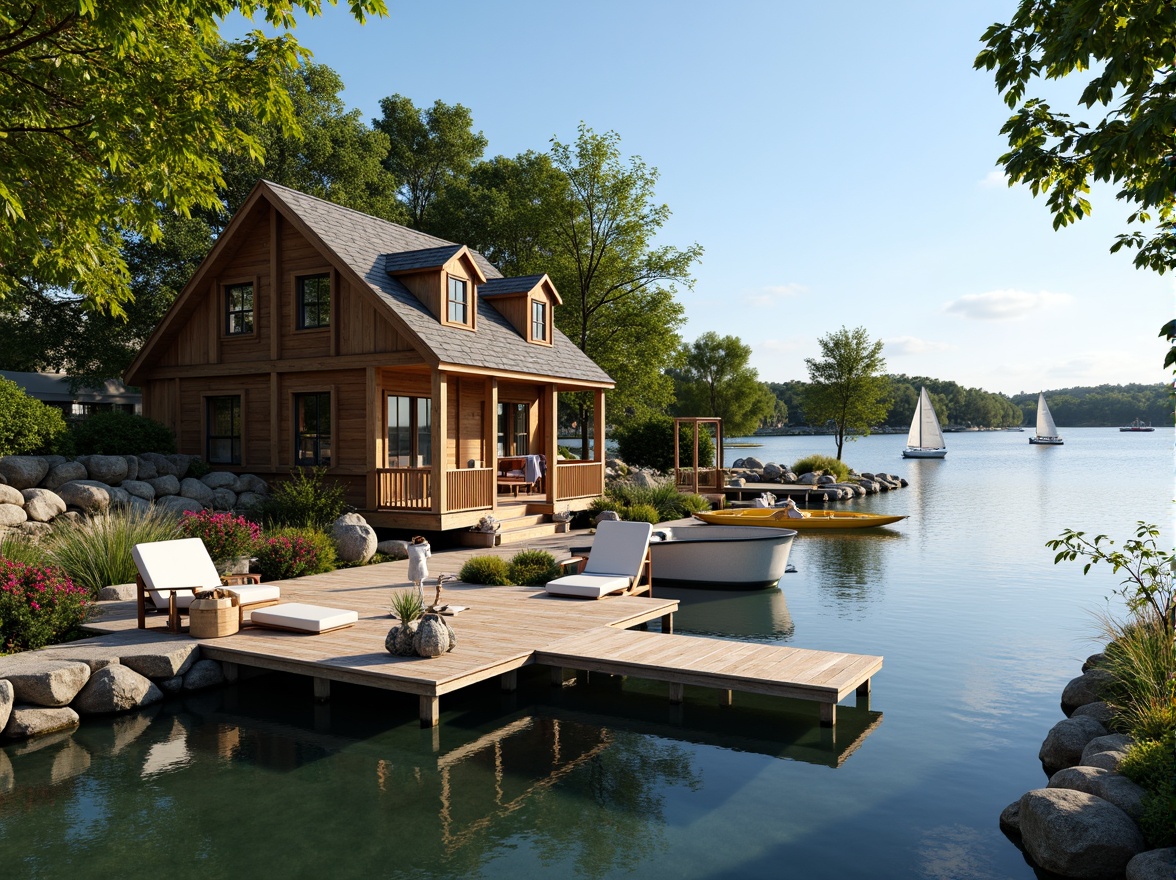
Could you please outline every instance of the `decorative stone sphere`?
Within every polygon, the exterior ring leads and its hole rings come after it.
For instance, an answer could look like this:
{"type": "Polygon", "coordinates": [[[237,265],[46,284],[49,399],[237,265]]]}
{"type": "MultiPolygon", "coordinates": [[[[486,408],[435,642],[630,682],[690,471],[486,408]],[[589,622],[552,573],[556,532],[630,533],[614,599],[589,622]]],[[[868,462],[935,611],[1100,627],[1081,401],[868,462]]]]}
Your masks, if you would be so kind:
{"type": "Polygon", "coordinates": [[[412,656],[416,655],[415,640],[419,622],[414,620],[406,624],[397,624],[390,629],[385,640],[385,647],[388,652],[397,656],[412,656]]]}
{"type": "Polygon", "coordinates": [[[423,657],[437,657],[451,650],[456,644],[456,638],[451,628],[437,613],[425,614],[417,628],[415,640],[415,649],[417,654],[423,657]]]}

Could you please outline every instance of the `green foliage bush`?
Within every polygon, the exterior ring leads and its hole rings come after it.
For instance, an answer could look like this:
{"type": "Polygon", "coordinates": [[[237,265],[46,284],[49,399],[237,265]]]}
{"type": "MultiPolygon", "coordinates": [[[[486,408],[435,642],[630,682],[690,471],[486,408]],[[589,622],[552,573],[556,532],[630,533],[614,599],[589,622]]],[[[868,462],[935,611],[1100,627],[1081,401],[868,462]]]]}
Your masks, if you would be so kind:
{"type": "Polygon", "coordinates": [[[199,479],[205,476],[212,471],[212,467],[202,459],[198,458],[192,458],[189,463],[188,469],[183,476],[185,478],[189,477],[199,479]]]}
{"type": "Polygon", "coordinates": [[[0,558],[0,654],[34,649],[80,637],[80,628],[92,608],[86,587],[75,584],[61,572],[51,567],[30,566],[18,561],[0,558]]]}
{"type": "Polygon", "coordinates": [[[76,584],[94,592],[106,586],[135,582],[137,571],[131,551],[135,544],[175,539],[180,536],[178,521],[171,515],[154,509],[144,512],[129,508],[114,510],[75,521],[56,524],[43,543],[47,560],[67,575],[76,584]]]}
{"type": "Polygon", "coordinates": [[[629,521],[640,522],[647,522],[653,524],[660,522],[661,518],[657,509],[653,505],[639,503],[629,507],[624,518],[629,521]]]}
{"type": "Polygon", "coordinates": [[[484,555],[471,558],[464,563],[458,574],[459,580],[466,583],[489,585],[506,585],[511,583],[508,562],[499,556],[484,555]]]}
{"type": "Polygon", "coordinates": [[[849,475],[849,467],[843,462],[834,457],[818,454],[814,454],[798,460],[792,467],[793,472],[799,475],[810,472],[814,473],[823,472],[834,476],[840,482],[845,481],[849,475]]]}
{"type": "Polygon", "coordinates": [[[292,527],[299,528],[328,529],[348,508],[345,499],[345,489],[341,483],[325,481],[325,468],[301,468],[291,472],[290,478],[274,486],[270,496],[251,510],[250,514],[270,528],[292,527]]]}
{"type": "Polygon", "coordinates": [[[0,455],[34,454],[49,451],[68,430],[60,409],[47,405],[25,393],[23,389],[13,381],[0,378],[0,455]]]}
{"type": "Polygon", "coordinates": [[[619,482],[608,488],[604,497],[593,500],[590,506],[595,514],[603,510],[615,510],[623,519],[645,521],[653,523],[689,517],[692,513],[710,510],[710,505],[702,496],[691,493],[683,493],[671,484],[647,488],[619,482]],[[634,515],[633,508],[638,506],[655,509],[658,519],[648,519],[648,511],[644,510],[638,515],[634,515]]]}
{"type": "Polygon", "coordinates": [[[331,537],[320,529],[304,527],[280,527],[267,531],[256,546],[256,566],[265,581],[280,580],[317,574],[333,570],[336,562],[335,546],[331,537]]]}
{"type": "MultiPolygon", "coordinates": [[[[617,443],[619,457],[631,466],[648,467],[664,472],[672,470],[674,463],[673,435],[674,431],[673,419],[668,416],[657,414],[643,420],[635,420],[613,431],[613,438],[617,443]]],[[[693,431],[683,425],[679,432],[680,467],[693,466],[693,431]]],[[[701,467],[712,467],[715,461],[715,445],[709,434],[699,433],[699,461],[701,467]]]]}
{"type": "Polygon", "coordinates": [[[250,554],[261,535],[259,526],[238,515],[227,512],[205,510],[199,512],[185,511],[180,520],[180,533],[187,538],[196,537],[202,540],[209,555],[214,560],[226,560],[250,554]]]}
{"type": "Polygon", "coordinates": [[[1150,845],[1157,848],[1176,845],[1176,731],[1169,731],[1162,738],[1137,742],[1130,747],[1119,768],[1122,773],[1145,789],[1146,793],[1143,800],[1143,814],[1140,820],[1140,826],[1150,845]]]}
{"type": "Polygon", "coordinates": [[[168,428],[153,419],[121,411],[98,412],[70,427],[68,441],[74,455],[136,455],[148,452],[170,454],[176,451],[174,436],[168,428]]]}
{"type": "Polygon", "coordinates": [[[536,550],[524,550],[514,555],[509,561],[508,570],[509,582],[520,586],[541,586],[560,576],[560,568],[554,556],[546,551],[536,550]]]}
{"type": "Polygon", "coordinates": [[[561,445],[559,445],[557,449],[558,454],[562,456],[566,460],[578,460],[580,457],[578,453],[574,452],[568,447],[561,445]]]}

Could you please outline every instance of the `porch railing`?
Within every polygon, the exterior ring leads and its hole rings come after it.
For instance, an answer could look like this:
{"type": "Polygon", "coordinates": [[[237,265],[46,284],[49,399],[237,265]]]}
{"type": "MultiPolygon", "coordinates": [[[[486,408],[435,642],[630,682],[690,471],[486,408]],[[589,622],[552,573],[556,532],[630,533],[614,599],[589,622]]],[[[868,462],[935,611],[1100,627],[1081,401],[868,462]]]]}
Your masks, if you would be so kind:
{"type": "MultiPolygon", "coordinates": [[[[390,510],[431,511],[433,502],[433,490],[432,469],[426,466],[376,469],[377,483],[377,509],[390,510]]],[[[493,494],[495,489],[494,470],[487,468],[447,469],[444,513],[490,508],[493,503],[493,494]]]]}
{"type": "Polygon", "coordinates": [[[492,507],[496,486],[494,469],[489,468],[466,468],[446,471],[446,503],[445,512],[457,512],[492,507]]]}
{"type": "Polygon", "coordinates": [[[604,493],[604,462],[559,461],[557,465],[557,501],[598,496],[604,493]]]}

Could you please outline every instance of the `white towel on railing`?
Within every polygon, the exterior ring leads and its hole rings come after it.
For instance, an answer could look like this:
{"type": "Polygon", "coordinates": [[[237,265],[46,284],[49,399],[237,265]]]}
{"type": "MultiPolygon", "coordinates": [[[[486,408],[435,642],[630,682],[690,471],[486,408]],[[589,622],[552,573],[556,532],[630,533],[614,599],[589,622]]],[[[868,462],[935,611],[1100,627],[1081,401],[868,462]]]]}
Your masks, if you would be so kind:
{"type": "Polygon", "coordinates": [[[542,477],[542,456],[538,455],[528,455],[523,457],[524,465],[524,478],[527,483],[535,483],[542,477]]]}

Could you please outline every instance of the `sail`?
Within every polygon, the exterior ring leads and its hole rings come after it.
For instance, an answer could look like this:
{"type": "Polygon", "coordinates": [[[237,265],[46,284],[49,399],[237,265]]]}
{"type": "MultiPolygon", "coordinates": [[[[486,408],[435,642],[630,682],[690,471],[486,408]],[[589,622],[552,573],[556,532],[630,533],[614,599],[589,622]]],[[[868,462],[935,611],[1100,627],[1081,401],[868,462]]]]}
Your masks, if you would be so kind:
{"type": "Polygon", "coordinates": [[[1039,393],[1039,398],[1037,412],[1036,435],[1039,437],[1054,437],[1058,436],[1057,428],[1045,400],[1043,393],[1039,393]]]}
{"type": "Polygon", "coordinates": [[[907,440],[908,447],[916,448],[939,449],[945,446],[941,429],[928,393],[924,386],[921,390],[907,440]]]}

